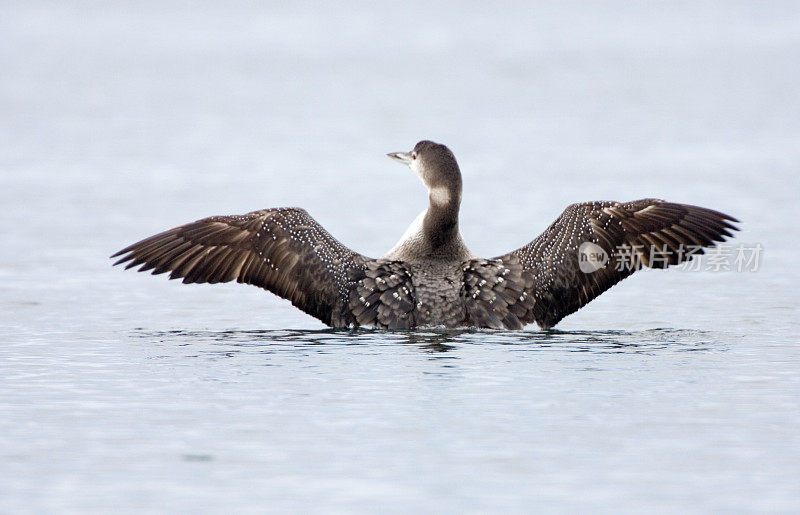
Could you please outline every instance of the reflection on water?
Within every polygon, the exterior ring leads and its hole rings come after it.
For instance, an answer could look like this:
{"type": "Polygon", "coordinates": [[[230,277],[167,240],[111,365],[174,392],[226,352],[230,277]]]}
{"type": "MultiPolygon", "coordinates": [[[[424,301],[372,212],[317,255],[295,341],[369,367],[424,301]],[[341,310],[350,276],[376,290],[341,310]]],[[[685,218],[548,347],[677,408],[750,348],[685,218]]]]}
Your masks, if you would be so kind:
{"type": "Polygon", "coordinates": [[[211,344],[216,349],[212,352],[237,352],[242,348],[276,351],[288,351],[324,345],[329,350],[337,346],[394,345],[406,345],[415,346],[425,353],[450,353],[457,356],[459,350],[468,345],[494,345],[517,346],[514,350],[607,353],[652,353],[665,350],[685,352],[724,350],[732,335],[713,331],[661,328],[639,331],[608,330],[596,331],[501,331],[477,329],[455,329],[435,328],[411,331],[388,331],[360,328],[349,330],[335,329],[313,330],[245,330],[199,331],[177,330],[155,332],[138,329],[132,333],[132,337],[181,346],[211,344]],[[227,347],[235,349],[228,351],[219,350],[227,347]]]}

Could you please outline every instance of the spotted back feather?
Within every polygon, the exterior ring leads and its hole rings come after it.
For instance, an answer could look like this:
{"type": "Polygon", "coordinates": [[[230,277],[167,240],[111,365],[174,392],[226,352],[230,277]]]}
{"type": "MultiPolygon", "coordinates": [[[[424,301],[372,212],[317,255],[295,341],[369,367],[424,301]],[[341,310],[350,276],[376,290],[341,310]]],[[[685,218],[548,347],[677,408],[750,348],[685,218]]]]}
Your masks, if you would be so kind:
{"type": "Polygon", "coordinates": [[[463,265],[463,280],[462,297],[466,310],[465,325],[497,329],[521,329],[533,320],[534,297],[529,294],[533,286],[533,277],[514,256],[503,259],[473,259],[463,265]]]}
{"type": "Polygon", "coordinates": [[[416,302],[412,274],[406,265],[400,261],[384,260],[368,261],[365,266],[354,271],[351,277],[357,283],[350,293],[349,308],[357,325],[370,326],[387,329],[406,329],[415,327],[417,323],[415,315],[416,302]]]}

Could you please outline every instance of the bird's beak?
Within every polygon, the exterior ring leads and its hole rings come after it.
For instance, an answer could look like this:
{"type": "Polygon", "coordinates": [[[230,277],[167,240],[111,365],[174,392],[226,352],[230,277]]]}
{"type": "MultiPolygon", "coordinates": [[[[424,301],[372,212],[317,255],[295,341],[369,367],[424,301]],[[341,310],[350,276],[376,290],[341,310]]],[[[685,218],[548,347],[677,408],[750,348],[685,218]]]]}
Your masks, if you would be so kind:
{"type": "Polygon", "coordinates": [[[412,158],[411,153],[403,152],[399,152],[395,153],[388,153],[387,156],[395,160],[404,164],[408,165],[412,162],[412,158]]]}

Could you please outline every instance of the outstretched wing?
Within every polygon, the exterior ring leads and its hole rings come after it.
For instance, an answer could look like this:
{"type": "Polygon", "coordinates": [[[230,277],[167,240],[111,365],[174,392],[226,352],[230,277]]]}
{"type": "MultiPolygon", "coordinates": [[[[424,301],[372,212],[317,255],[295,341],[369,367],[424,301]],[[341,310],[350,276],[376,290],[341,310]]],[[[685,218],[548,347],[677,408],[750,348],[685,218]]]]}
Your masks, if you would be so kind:
{"type": "Polygon", "coordinates": [[[170,279],[183,278],[183,283],[215,283],[234,281],[259,286],[291,301],[296,307],[326,323],[336,327],[349,325],[352,321],[347,307],[349,291],[353,283],[350,277],[353,272],[363,268],[367,258],[352,251],[337,241],[304,210],[297,208],[279,208],[257,211],[239,216],[215,216],[180,226],[142,240],[116,253],[112,257],[123,256],[114,265],[128,262],[126,269],[142,265],[138,271],[152,270],[154,275],[170,272],[170,279]]]}
{"type": "Polygon", "coordinates": [[[702,249],[731,236],[731,230],[738,230],[731,222],[739,222],[731,216],[701,207],[667,202],[657,199],[645,199],[624,203],[605,201],[570,205],[543,234],[525,246],[498,258],[502,260],[517,259],[534,278],[532,292],[535,303],[528,323],[534,320],[543,328],[549,328],[643,266],[662,268],[688,260],[692,255],[704,253],[702,249]]]}

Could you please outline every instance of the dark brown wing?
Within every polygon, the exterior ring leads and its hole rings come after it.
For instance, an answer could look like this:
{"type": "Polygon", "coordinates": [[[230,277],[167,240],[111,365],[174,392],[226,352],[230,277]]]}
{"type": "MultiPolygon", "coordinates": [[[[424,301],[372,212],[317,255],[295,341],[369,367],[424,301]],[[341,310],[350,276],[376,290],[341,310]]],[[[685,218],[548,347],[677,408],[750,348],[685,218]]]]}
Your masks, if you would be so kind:
{"type": "Polygon", "coordinates": [[[170,272],[170,279],[183,278],[183,283],[215,283],[234,281],[259,286],[289,300],[297,307],[327,324],[338,327],[353,323],[347,307],[348,295],[353,283],[351,276],[353,272],[363,268],[367,258],[352,251],[337,241],[304,210],[297,208],[279,208],[252,212],[241,216],[215,216],[180,226],[142,240],[116,253],[112,257],[123,256],[114,265],[128,262],[126,269],[142,265],[138,271],[153,270],[153,275],[170,272]]]}
{"type": "Polygon", "coordinates": [[[725,240],[736,227],[730,223],[739,221],[722,213],[701,207],[667,202],[655,198],[622,203],[609,201],[583,203],[570,205],[545,232],[526,246],[498,258],[502,260],[518,259],[526,270],[534,275],[534,284],[531,293],[535,300],[531,318],[522,322],[529,323],[534,320],[543,328],[551,328],[564,317],[576,311],[605,291],[643,266],[662,268],[688,260],[693,255],[703,253],[703,248],[725,240]],[[606,263],[602,261],[604,252],[606,263]]]}

